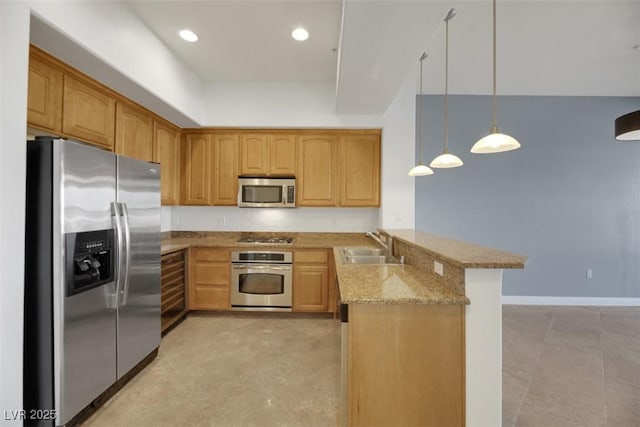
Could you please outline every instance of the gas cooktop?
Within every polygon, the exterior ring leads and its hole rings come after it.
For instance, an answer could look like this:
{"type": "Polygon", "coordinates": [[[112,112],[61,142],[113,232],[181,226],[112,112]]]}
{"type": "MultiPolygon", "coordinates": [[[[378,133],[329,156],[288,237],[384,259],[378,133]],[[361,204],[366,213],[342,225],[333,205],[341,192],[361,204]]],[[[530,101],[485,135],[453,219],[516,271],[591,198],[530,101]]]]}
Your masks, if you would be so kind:
{"type": "Polygon", "coordinates": [[[284,236],[273,236],[269,237],[263,236],[246,236],[237,240],[237,243],[245,243],[268,244],[290,244],[293,242],[293,238],[284,236]]]}

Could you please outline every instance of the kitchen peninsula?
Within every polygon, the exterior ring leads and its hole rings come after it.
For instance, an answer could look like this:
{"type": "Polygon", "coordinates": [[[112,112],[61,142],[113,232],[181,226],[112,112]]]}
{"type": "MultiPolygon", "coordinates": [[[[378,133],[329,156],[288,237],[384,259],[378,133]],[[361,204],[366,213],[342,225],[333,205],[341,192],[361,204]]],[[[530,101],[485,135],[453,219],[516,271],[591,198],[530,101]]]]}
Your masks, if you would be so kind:
{"type": "MultiPolygon", "coordinates": [[[[387,422],[419,422],[418,418],[383,418],[402,410],[405,416],[423,417],[421,423],[477,426],[501,424],[501,310],[502,269],[524,268],[526,257],[413,230],[380,230],[381,236],[393,239],[393,256],[405,258],[405,264],[361,265],[345,264],[339,251],[343,247],[376,247],[375,242],[359,233],[286,233],[295,239],[290,244],[270,246],[281,249],[284,245],[292,250],[334,250],[329,263],[329,277],[337,276],[341,303],[349,307],[347,354],[351,363],[345,365],[348,372],[348,411],[340,410],[344,423],[351,425],[380,424],[387,422]],[[440,408],[439,414],[405,410],[413,402],[421,402],[425,408],[440,408]],[[404,382],[401,387],[385,382],[394,376],[404,382]],[[352,358],[359,345],[362,358],[352,358]],[[422,387],[426,381],[432,384],[429,388],[422,387]],[[376,388],[386,393],[375,395],[376,388]]],[[[247,243],[236,242],[245,232],[206,233],[174,232],[163,240],[163,253],[190,248],[247,248],[247,243]]],[[[336,292],[331,285],[328,292],[336,292]]]]}

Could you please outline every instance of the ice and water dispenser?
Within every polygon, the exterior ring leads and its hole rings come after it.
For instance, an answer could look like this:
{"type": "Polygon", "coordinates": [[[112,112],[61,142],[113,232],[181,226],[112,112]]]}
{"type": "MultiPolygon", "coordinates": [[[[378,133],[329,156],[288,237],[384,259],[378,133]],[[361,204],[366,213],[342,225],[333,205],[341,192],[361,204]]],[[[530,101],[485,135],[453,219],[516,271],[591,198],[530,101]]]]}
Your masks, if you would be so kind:
{"type": "Polygon", "coordinates": [[[114,280],[114,259],[115,253],[113,229],[101,230],[66,234],[66,280],[67,284],[66,297],[78,294],[114,280]]]}

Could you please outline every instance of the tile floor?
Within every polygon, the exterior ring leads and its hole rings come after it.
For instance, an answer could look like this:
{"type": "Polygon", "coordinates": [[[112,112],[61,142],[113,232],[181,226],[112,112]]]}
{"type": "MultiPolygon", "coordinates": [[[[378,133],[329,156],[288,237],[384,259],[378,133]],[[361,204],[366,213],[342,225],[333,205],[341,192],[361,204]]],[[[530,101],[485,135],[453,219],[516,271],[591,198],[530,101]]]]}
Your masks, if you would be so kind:
{"type": "Polygon", "coordinates": [[[640,307],[557,307],[535,306],[503,306],[503,426],[537,426],[546,427],[583,426],[640,427],[640,307]]]}
{"type": "MultiPolygon", "coordinates": [[[[163,338],[158,357],[90,418],[84,425],[92,427],[110,426],[335,426],[338,385],[340,333],[339,323],[331,319],[306,316],[229,314],[225,315],[192,315],[163,338]]],[[[503,306],[503,426],[544,427],[587,426],[640,427],[640,307],[630,308],[503,306]]]]}

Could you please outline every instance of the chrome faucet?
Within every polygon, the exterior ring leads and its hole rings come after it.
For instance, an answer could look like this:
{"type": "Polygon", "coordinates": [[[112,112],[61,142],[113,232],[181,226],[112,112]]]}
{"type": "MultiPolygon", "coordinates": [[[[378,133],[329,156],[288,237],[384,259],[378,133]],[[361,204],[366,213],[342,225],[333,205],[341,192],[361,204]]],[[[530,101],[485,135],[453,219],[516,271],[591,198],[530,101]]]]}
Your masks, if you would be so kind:
{"type": "Polygon", "coordinates": [[[385,240],[386,240],[386,243],[382,241],[382,239],[376,234],[372,232],[366,232],[366,236],[373,239],[374,240],[386,250],[389,256],[393,256],[393,240],[391,236],[387,236],[385,240]]]}

